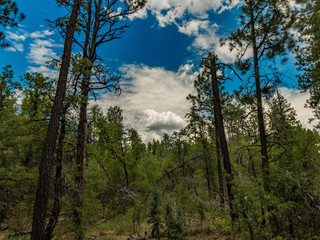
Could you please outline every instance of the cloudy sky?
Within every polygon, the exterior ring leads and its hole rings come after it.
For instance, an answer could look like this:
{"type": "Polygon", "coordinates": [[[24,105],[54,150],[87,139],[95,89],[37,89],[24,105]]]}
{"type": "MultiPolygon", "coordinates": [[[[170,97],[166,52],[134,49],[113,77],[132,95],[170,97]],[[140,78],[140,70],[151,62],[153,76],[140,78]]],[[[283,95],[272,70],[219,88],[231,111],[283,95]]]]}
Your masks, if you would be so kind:
{"type": "MultiPolygon", "coordinates": [[[[146,7],[135,15],[131,22],[132,26],[127,31],[122,38],[105,44],[99,50],[99,54],[112,72],[120,71],[122,75],[122,82],[123,92],[119,97],[112,94],[101,94],[97,103],[105,109],[112,105],[118,105],[123,109],[125,124],[138,130],[145,141],[160,137],[165,133],[170,133],[174,130],[178,130],[186,124],[185,116],[190,106],[185,97],[194,90],[192,84],[199,71],[200,59],[210,51],[216,53],[222,61],[230,62],[235,58],[235,53],[230,53],[227,46],[220,47],[219,39],[226,36],[236,28],[239,21],[240,0],[234,0],[229,5],[226,0],[148,0],[146,7]]],[[[29,71],[39,71],[53,78],[57,74],[45,67],[45,62],[60,56],[62,52],[63,40],[56,31],[50,31],[46,19],[53,19],[62,15],[63,11],[57,7],[54,0],[16,0],[19,9],[27,16],[20,26],[12,29],[2,29],[5,33],[11,47],[1,50],[0,66],[11,65],[17,77],[29,71]]],[[[308,126],[308,118],[312,116],[311,112],[303,107],[308,97],[308,93],[300,93],[297,89],[293,59],[288,64],[279,68],[287,76],[281,90],[284,95],[292,104],[296,108],[298,115],[304,126],[308,126]]],[[[226,90],[231,91],[240,84],[235,81],[227,83],[226,90]]]]}

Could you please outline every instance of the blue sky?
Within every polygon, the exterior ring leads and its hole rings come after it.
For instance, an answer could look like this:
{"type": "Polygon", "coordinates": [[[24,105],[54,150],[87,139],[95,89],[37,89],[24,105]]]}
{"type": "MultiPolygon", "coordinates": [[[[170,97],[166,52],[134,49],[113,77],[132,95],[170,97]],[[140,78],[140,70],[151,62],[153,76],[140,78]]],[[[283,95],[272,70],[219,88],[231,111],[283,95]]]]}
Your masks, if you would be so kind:
{"type": "MultiPolygon", "coordinates": [[[[227,46],[220,47],[219,42],[220,37],[224,37],[235,29],[239,20],[240,0],[233,0],[231,6],[224,0],[149,0],[145,8],[136,14],[125,34],[122,38],[105,44],[99,48],[99,54],[112,71],[121,71],[123,78],[123,93],[118,97],[112,94],[101,93],[97,103],[105,109],[112,105],[118,105],[123,108],[125,125],[138,129],[144,140],[149,140],[160,137],[164,134],[182,128],[186,123],[184,117],[190,106],[186,99],[187,95],[194,90],[192,84],[199,71],[200,58],[207,55],[208,51],[215,52],[223,62],[230,62],[234,59],[235,53],[230,53],[227,46]]],[[[46,19],[54,19],[64,13],[63,9],[59,9],[54,0],[16,0],[19,9],[27,16],[20,26],[12,29],[3,29],[11,46],[7,49],[1,49],[0,66],[11,65],[17,77],[29,71],[36,71],[41,72],[51,77],[55,77],[57,73],[45,68],[45,62],[61,56],[63,40],[56,31],[50,32],[46,19]]],[[[298,111],[298,115],[303,123],[307,125],[307,120],[312,114],[302,107],[309,94],[302,94],[297,91],[293,61],[289,61],[288,65],[278,67],[283,72],[289,76],[283,85],[282,92],[298,111]]],[[[227,83],[226,89],[230,91],[239,86],[239,82],[235,81],[227,83]]]]}

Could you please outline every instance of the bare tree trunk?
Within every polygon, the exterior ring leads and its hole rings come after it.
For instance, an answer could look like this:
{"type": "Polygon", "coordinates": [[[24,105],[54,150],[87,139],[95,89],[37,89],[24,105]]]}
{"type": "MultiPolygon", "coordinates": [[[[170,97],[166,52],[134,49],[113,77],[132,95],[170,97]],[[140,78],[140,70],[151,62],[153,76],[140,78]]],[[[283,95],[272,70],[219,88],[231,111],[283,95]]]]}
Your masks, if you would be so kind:
{"type": "Polygon", "coordinates": [[[31,240],[40,240],[45,239],[45,225],[47,213],[47,206],[49,195],[51,176],[53,165],[54,155],[55,149],[59,126],[59,121],[62,113],[63,105],[67,82],[68,73],[74,33],[80,8],[80,0],[74,0],[65,39],[64,48],[56,93],[55,99],[52,107],[50,120],[47,131],[46,137],[39,168],[39,174],[37,186],[33,217],[31,240]]]}
{"type": "MultiPolygon", "coordinates": [[[[77,141],[76,164],[76,174],[75,179],[77,186],[77,190],[75,196],[75,204],[73,214],[76,230],[76,240],[82,240],[84,237],[84,233],[82,223],[82,211],[81,213],[82,203],[83,182],[84,168],[84,153],[86,137],[86,133],[87,111],[87,106],[89,89],[90,75],[83,77],[81,88],[81,101],[79,118],[78,129],[77,141]]],[[[87,70],[90,72],[91,68],[87,70]]]]}
{"type": "MultiPolygon", "coordinates": [[[[87,124],[87,128],[85,129],[87,129],[86,138],[86,143],[89,144],[87,145],[92,144],[92,128],[91,124],[87,124]]],[[[90,153],[88,149],[89,148],[85,148],[85,168],[86,172],[89,172],[90,158],[90,153]]]]}
{"type": "Polygon", "coordinates": [[[84,232],[82,222],[82,214],[81,210],[83,203],[82,195],[84,182],[83,178],[84,170],[84,160],[85,148],[86,134],[87,112],[88,96],[90,88],[90,84],[92,67],[96,57],[95,53],[96,49],[96,39],[99,26],[100,11],[102,2],[102,0],[98,0],[98,3],[94,2],[96,8],[95,13],[93,29],[91,27],[91,15],[93,14],[92,10],[93,0],[88,0],[87,4],[88,14],[88,22],[86,28],[86,33],[83,50],[83,58],[89,60],[91,66],[85,66],[85,68],[81,85],[81,98],[79,118],[77,137],[76,167],[76,173],[75,180],[78,187],[75,198],[75,204],[73,212],[74,224],[75,222],[76,239],[80,240],[84,239],[84,232]],[[92,38],[90,43],[90,33],[92,33],[92,38]]]}
{"type": "Polygon", "coordinates": [[[226,138],[221,108],[221,103],[219,91],[217,72],[216,64],[216,60],[215,56],[211,54],[210,57],[212,88],[214,99],[214,112],[217,129],[216,127],[219,137],[219,141],[222,155],[224,167],[226,174],[226,184],[229,203],[230,213],[232,220],[236,219],[236,215],[233,210],[233,202],[234,198],[232,190],[233,178],[230,159],[226,138]]]}
{"type": "MultiPolygon", "coordinates": [[[[264,190],[268,192],[270,191],[269,186],[269,165],[267,147],[267,139],[265,129],[263,111],[262,101],[262,97],[260,81],[260,75],[259,66],[258,51],[256,39],[256,35],[254,23],[254,15],[252,9],[251,14],[251,18],[250,22],[251,28],[251,35],[253,52],[254,66],[255,83],[256,91],[257,106],[258,126],[260,139],[261,147],[260,151],[262,160],[262,166],[263,182],[264,190]]],[[[265,211],[262,205],[261,209],[262,221],[262,225],[266,225],[265,211]]],[[[267,208],[268,212],[270,210],[270,206],[268,204],[267,208]]]]}
{"type": "MultiPolygon", "coordinates": [[[[217,130],[215,131],[216,145],[216,149],[217,155],[216,153],[217,160],[218,176],[219,184],[220,202],[222,207],[226,206],[225,205],[225,191],[224,180],[224,176],[221,163],[220,143],[219,139],[219,135],[217,130]]],[[[216,121],[214,121],[215,123],[215,128],[217,129],[218,127],[216,123],[216,121]]]]}
{"type": "Polygon", "coordinates": [[[261,146],[262,168],[263,177],[264,183],[264,189],[269,192],[268,176],[269,178],[269,166],[267,150],[267,141],[265,128],[264,121],[263,111],[262,100],[262,96],[260,82],[260,76],[258,58],[258,51],[257,47],[255,30],[254,21],[253,10],[251,13],[251,26],[253,54],[254,62],[255,87],[256,87],[257,110],[258,120],[259,131],[261,146]]]}
{"type": "Polygon", "coordinates": [[[212,193],[211,180],[212,174],[210,170],[210,159],[208,147],[207,141],[204,138],[201,127],[199,127],[199,132],[201,140],[203,147],[205,161],[206,167],[205,165],[206,170],[206,174],[207,186],[209,198],[211,201],[212,197],[212,193]]]}
{"type": "Polygon", "coordinates": [[[66,133],[66,124],[65,117],[62,117],[61,121],[60,134],[58,143],[57,156],[57,160],[56,173],[54,191],[54,204],[50,218],[50,219],[45,231],[46,233],[46,240],[50,240],[52,236],[52,233],[56,225],[57,224],[61,206],[61,199],[62,171],[63,149],[63,145],[66,133]]]}

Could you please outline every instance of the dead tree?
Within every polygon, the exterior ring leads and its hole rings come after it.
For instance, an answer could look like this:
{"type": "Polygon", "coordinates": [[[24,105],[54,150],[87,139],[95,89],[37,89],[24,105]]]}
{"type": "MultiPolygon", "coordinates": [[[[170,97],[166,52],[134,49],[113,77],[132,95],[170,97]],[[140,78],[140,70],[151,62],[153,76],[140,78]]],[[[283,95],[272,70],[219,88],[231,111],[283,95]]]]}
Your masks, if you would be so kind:
{"type": "MultiPolygon", "coordinates": [[[[145,0],[124,1],[118,0],[88,0],[82,2],[79,16],[78,29],[78,34],[73,41],[82,49],[82,53],[76,60],[76,70],[78,71],[80,92],[80,107],[77,137],[76,166],[76,173],[75,180],[78,187],[75,207],[74,212],[74,220],[77,227],[77,239],[83,239],[83,233],[81,221],[81,205],[82,207],[81,193],[83,186],[84,163],[87,115],[87,109],[89,94],[98,89],[107,89],[110,91],[113,89],[118,89],[118,82],[121,75],[112,76],[108,74],[107,69],[103,64],[102,60],[97,54],[97,50],[99,46],[107,42],[120,38],[128,26],[128,16],[136,12],[144,6],[145,0]]],[[[69,18],[60,18],[51,23],[55,26],[60,28],[61,34],[65,33],[65,24],[69,18]]]]}
{"type": "Polygon", "coordinates": [[[147,233],[146,231],[144,236],[140,236],[139,233],[137,238],[136,238],[130,235],[129,234],[130,237],[125,240],[149,240],[151,236],[147,234],[147,233]]]}

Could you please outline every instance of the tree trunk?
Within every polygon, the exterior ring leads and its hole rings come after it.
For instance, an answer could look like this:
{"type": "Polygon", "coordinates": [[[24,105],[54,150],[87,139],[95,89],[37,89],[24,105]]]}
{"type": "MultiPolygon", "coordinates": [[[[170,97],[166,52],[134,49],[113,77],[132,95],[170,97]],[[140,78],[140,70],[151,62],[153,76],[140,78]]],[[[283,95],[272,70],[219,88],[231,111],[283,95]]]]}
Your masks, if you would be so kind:
{"type": "MultiPolygon", "coordinates": [[[[75,196],[75,207],[73,211],[73,215],[76,229],[76,239],[81,240],[84,238],[84,234],[82,224],[82,211],[81,213],[82,203],[83,182],[84,168],[84,158],[86,135],[87,111],[88,96],[89,90],[90,75],[84,75],[81,86],[81,99],[79,119],[77,137],[77,141],[76,164],[76,174],[75,179],[77,186],[77,190],[75,196]]],[[[84,70],[90,72],[91,72],[91,68],[84,70]]]]}
{"type": "Polygon", "coordinates": [[[99,27],[100,17],[100,12],[102,1],[103,0],[99,0],[98,3],[94,3],[96,8],[95,13],[93,29],[91,29],[92,0],[87,1],[88,15],[89,20],[86,27],[86,32],[83,50],[83,58],[89,60],[91,66],[84,66],[85,68],[81,85],[81,98],[79,118],[77,140],[76,165],[76,173],[75,180],[78,187],[75,198],[75,207],[73,211],[73,214],[76,231],[76,239],[80,240],[84,239],[84,233],[82,223],[82,214],[81,210],[83,203],[82,197],[83,187],[84,161],[85,147],[86,135],[87,113],[88,96],[90,88],[90,84],[92,67],[96,57],[96,40],[99,27]],[[90,33],[92,33],[92,38],[90,42],[90,33]]]}
{"type": "MultiPolygon", "coordinates": [[[[92,144],[93,139],[92,138],[92,128],[91,124],[87,124],[87,126],[86,141],[87,145],[92,144]]],[[[90,158],[90,153],[88,148],[85,148],[85,168],[86,172],[89,172],[90,158]]]]}
{"type": "Polygon", "coordinates": [[[202,133],[202,129],[203,128],[199,127],[199,132],[201,140],[203,147],[205,161],[206,167],[205,165],[206,173],[207,186],[209,198],[210,201],[212,198],[212,191],[211,182],[212,174],[210,164],[210,158],[209,153],[208,146],[207,142],[202,133]]]}
{"type": "Polygon", "coordinates": [[[55,99],[52,107],[50,120],[47,131],[46,137],[39,168],[39,174],[37,186],[33,217],[31,240],[40,240],[45,239],[45,226],[47,211],[47,207],[53,163],[55,149],[59,126],[59,121],[62,113],[63,105],[67,82],[68,73],[74,33],[80,8],[80,0],[74,0],[65,39],[64,48],[56,93],[55,99]]]}
{"type": "Polygon", "coordinates": [[[61,199],[62,171],[63,149],[63,145],[66,133],[66,122],[64,117],[62,117],[61,121],[60,134],[58,143],[57,156],[57,160],[56,173],[54,191],[54,204],[50,218],[50,219],[45,231],[46,233],[46,240],[50,240],[52,236],[52,233],[56,225],[57,224],[61,206],[61,199]]]}
{"type": "Polygon", "coordinates": [[[258,123],[261,147],[262,167],[263,178],[264,186],[265,191],[269,191],[268,176],[269,178],[269,166],[267,150],[267,141],[265,129],[263,111],[262,100],[262,96],[260,82],[260,76],[259,67],[258,52],[256,40],[255,28],[254,24],[254,20],[253,9],[251,12],[251,31],[252,37],[251,35],[253,50],[254,65],[255,85],[256,89],[257,109],[258,123]]]}
{"type": "MultiPolygon", "coordinates": [[[[220,143],[219,139],[219,135],[217,130],[215,131],[216,145],[216,149],[217,155],[216,153],[217,159],[218,177],[219,183],[220,201],[222,207],[226,206],[225,205],[225,191],[224,180],[224,176],[221,163],[220,143]]],[[[218,127],[216,121],[214,121],[215,123],[215,128],[217,129],[218,127]]]]}
{"type": "Polygon", "coordinates": [[[219,140],[222,156],[224,167],[226,174],[226,184],[229,203],[230,213],[232,220],[236,219],[236,215],[233,210],[233,202],[234,198],[232,190],[233,178],[230,159],[228,149],[225,132],[224,127],[222,114],[221,107],[221,103],[219,91],[217,72],[215,55],[210,54],[211,74],[211,79],[214,102],[214,113],[216,125],[216,130],[219,136],[219,140]]]}

